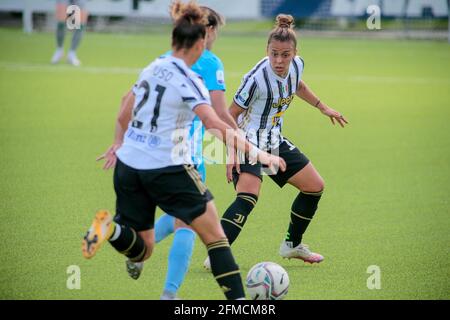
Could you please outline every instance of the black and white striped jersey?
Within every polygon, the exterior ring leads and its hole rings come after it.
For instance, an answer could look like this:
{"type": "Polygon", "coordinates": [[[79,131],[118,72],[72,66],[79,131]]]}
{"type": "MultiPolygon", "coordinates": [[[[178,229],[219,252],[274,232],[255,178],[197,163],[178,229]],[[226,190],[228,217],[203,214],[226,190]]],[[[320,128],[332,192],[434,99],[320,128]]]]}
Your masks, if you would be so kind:
{"type": "Polygon", "coordinates": [[[283,139],[281,132],[283,121],[283,116],[295,96],[298,87],[300,82],[304,67],[304,62],[300,57],[296,56],[290,64],[289,71],[286,77],[282,78],[274,73],[270,65],[269,58],[266,57],[256,64],[257,65],[244,76],[241,84],[237,92],[234,97],[234,102],[239,106],[246,110],[238,117],[238,125],[246,134],[247,139],[255,145],[262,149],[272,149],[277,148],[283,139]]]}
{"type": "Polygon", "coordinates": [[[184,164],[192,164],[189,132],[195,115],[192,109],[201,104],[211,104],[209,94],[201,77],[190,69],[183,60],[170,56],[166,56],[157,59],[142,71],[133,89],[135,96],[135,102],[132,113],[133,117],[124,136],[124,143],[116,153],[119,159],[130,167],[137,169],[155,169],[184,164]]]}

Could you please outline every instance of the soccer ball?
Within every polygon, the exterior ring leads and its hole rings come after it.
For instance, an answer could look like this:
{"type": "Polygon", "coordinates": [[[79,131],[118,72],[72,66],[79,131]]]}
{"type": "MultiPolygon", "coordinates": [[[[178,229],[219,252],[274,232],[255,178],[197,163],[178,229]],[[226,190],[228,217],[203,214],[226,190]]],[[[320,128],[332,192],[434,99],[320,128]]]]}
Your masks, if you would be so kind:
{"type": "Polygon", "coordinates": [[[286,296],[289,286],[289,279],[288,274],[284,268],[277,264],[272,262],[261,262],[251,268],[247,275],[246,284],[247,292],[252,300],[281,300],[286,296]]]}

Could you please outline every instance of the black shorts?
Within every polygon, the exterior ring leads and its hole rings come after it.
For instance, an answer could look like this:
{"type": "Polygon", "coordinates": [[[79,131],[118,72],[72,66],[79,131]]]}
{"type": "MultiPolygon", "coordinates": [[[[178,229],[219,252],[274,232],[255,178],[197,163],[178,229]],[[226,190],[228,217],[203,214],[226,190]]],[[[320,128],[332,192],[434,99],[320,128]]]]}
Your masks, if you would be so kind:
{"type": "MultiPolygon", "coordinates": [[[[277,155],[285,160],[287,167],[285,172],[279,171],[275,174],[267,174],[279,187],[283,187],[291,177],[304,168],[310,161],[298,148],[285,138],[284,140],[280,145],[278,149],[273,150],[272,154],[277,155]]],[[[245,159],[245,163],[241,164],[240,167],[241,172],[244,172],[252,174],[256,176],[262,180],[263,171],[264,172],[268,173],[259,162],[254,165],[249,164],[247,159],[245,159]]],[[[233,172],[233,180],[235,187],[239,179],[239,175],[234,167],[233,172]]]]}
{"type": "Polygon", "coordinates": [[[169,167],[161,169],[143,170],[134,169],[121,162],[118,158],[114,173],[114,186],[116,194],[116,215],[114,219],[117,223],[127,225],[138,231],[153,229],[156,206],[160,207],[163,211],[181,220],[188,225],[196,218],[205,212],[207,203],[214,198],[213,197],[201,180],[200,176],[193,165],[185,165],[169,167]]]}

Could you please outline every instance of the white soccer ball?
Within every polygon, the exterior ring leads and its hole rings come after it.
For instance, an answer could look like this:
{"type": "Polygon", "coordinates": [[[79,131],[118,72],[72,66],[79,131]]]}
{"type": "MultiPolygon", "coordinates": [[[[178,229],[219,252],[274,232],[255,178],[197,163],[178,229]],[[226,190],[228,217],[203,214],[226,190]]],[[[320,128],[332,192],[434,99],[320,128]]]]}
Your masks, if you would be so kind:
{"type": "Polygon", "coordinates": [[[251,268],[247,275],[246,282],[247,293],[252,300],[281,300],[286,296],[289,286],[289,279],[288,274],[284,268],[277,264],[272,262],[261,262],[251,268]]]}

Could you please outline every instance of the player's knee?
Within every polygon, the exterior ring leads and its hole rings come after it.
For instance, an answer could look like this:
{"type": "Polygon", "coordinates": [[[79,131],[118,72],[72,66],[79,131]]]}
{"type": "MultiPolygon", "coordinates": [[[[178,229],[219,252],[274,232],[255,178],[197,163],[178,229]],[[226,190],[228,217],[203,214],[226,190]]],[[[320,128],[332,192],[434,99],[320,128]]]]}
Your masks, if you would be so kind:
{"type": "Polygon", "coordinates": [[[319,177],[315,179],[302,188],[301,189],[302,192],[315,193],[322,193],[325,187],[325,183],[323,179],[320,177],[319,177]]]}
{"type": "Polygon", "coordinates": [[[261,180],[257,177],[250,174],[242,173],[236,186],[236,191],[239,193],[243,193],[252,194],[258,197],[260,192],[261,180]]]}
{"type": "Polygon", "coordinates": [[[325,183],[323,179],[323,178],[320,177],[317,181],[315,185],[315,190],[316,188],[315,192],[323,192],[323,191],[325,188],[325,183]]]}

